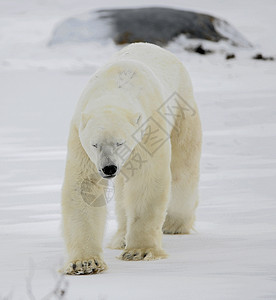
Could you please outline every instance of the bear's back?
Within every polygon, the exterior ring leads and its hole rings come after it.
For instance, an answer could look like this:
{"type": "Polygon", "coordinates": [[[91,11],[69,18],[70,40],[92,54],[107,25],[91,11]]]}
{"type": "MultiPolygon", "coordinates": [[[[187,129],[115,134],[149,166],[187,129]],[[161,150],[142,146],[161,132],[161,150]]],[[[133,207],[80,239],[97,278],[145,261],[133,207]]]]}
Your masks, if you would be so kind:
{"type": "Polygon", "coordinates": [[[158,46],[152,44],[146,43],[134,43],[119,51],[114,57],[116,61],[121,60],[128,59],[135,60],[141,62],[151,69],[151,70],[159,80],[161,84],[166,92],[166,96],[170,96],[174,92],[179,91],[179,85],[183,83],[181,79],[183,79],[183,73],[187,77],[187,81],[191,81],[188,74],[180,60],[177,59],[173,54],[166,50],[165,50],[158,46]]]}
{"type": "Polygon", "coordinates": [[[82,94],[76,108],[74,120],[79,123],[81,112],[90,105],[93,109],[106,105],[106,100],[109,105],[112,98],[112,104],[121,105],[121,106],[131,108],[135,111],[139,111],[139,107],[143,107],[151,113],[152,110],[156,110],[166,99],[170,99],[173,94],[177,93],[187,100],[193,102],[193,92],[190,78],[186,70],[180,61],[170,52],[152,44],[146,43],[134,43],[124,48],[112,57],[110,61],[96,72],[91,79],[82,94]],[[158,90],[159,96],[155,97],[154,100],[149,102],[149,98],[154,99],[147,96],[147,91],[154,91],[158,90]],[[145,97],[140,96],[140,90],[146,91],[145,97]],[[139,95],[139,103],[133,102],[137,97],[139,95]]]}

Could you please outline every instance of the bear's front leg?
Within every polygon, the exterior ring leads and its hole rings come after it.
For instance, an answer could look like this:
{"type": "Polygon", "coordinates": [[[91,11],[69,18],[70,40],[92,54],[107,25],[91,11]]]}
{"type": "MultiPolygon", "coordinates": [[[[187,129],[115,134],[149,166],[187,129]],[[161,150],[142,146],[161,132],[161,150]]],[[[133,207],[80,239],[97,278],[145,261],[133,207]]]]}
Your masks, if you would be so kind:
{"type": "Polygon", "coordinates": [[[169,198],[169,194],[171,177],[169,162],[169,151],[162,156],[151,158],[151,161],[146,164],[141,170],[133,175],[126,184],[126,191],[125,206],[127,218],[126,248],[119,258],[123,260],[153,260],[168,257],[162,247],[162,227],[165,217],[166,209],[169,198]]]}
{"type": "Polygon", "coordinates": [[[98,273],[107,268],[102,258],[102,244],[105,225],[106,213],[106,208],[104,198],[104,191],[102,186],[97,183],[98,178],[96,173],[89,176],[81,169],[81,165],[68,160],[66,168],[65,179],[63,187],[62,203],[63,225],[63,232],[68,255],[68,260],[64,267],[64,273],[72,275],[91,274],[98,273]]]}

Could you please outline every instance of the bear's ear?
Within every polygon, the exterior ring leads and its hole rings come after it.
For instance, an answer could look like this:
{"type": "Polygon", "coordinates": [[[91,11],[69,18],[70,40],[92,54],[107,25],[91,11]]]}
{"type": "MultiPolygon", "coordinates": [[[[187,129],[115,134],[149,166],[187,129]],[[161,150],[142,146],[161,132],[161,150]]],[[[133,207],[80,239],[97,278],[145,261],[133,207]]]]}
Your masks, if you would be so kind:
{"type": "Polygon", "coordinates": [[[88,122],[91,117],[90,114],[85,113],[84,111],[82,114],[81,112],[81,120],[80,125],[82,129],[85,128],[88,122]]]}
{"type": "Polygon", "coordinates": [[[132,124],[136,126],[136,125],[140,125],[141,123],[142,118],[142,114],[140,113],[136,113],[132,118],[132,124]]]}

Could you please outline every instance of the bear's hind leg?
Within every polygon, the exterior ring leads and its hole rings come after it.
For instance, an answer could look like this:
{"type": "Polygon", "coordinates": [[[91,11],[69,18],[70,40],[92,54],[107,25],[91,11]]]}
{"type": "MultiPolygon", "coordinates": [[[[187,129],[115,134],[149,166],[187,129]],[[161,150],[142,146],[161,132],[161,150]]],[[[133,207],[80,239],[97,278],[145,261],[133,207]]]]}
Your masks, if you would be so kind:
{"type": "Polygon", "coordinates": [[[163,234],[189,234],[193,227],[195,219],[195,212],[198,202],[197,190],[196,188],[188,194],[184,192],[181,183],[186,179],[182,179],[179,184],[178,182],[172,182],[172,198],[168,209],[165,221],[163,225],[163,234]]]}
{"type": "Polygon", "coordinates": [[[181,132],[176,128],[172,131],[171,138],[172,149],[171,170],[172,175],[171,194],[171,199],[167,211],[167,215],[163,227],[163,233],[168,234],[189,234],[193,226],[195,219],[195,212],[198,202],[198,192],[199,170],[201,147],[201,129],[198,114],[194,116],[188,116],[182,122],[181,132]]]}

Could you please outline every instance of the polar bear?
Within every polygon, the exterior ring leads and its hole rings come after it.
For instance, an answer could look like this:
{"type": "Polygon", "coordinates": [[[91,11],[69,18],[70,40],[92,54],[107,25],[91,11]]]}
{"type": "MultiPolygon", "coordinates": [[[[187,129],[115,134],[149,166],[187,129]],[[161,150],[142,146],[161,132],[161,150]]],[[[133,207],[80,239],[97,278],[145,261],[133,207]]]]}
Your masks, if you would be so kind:
{"type": "Polygon", "coordinates": [[[68,274],[83,274],[98,273],[107,268],[103,260],[102,247],[106,216],[105,193],[108,179],[113,179],[115,190],[116,211],[118,222],[118,229],[110,244],[111,248],[124,250],[119,258],[123,260],[151,260],[165,258],[166,254],[162,247],[162,233],[171,234],[182,234],[189,233],[193,226],[198,199],[198,188],[201,147],[201,125],[197,107],[194,99],[191,81],[187,72],[181,62],[171,53],[155,45],[144,43],[134,43],[124,48],[111,58],[110,62],[95,73],[82,94],[77,106],[72,120],[68,142],[68,151],[62,197],[63,231],[68,257],[64,272],[68,274]]]}

